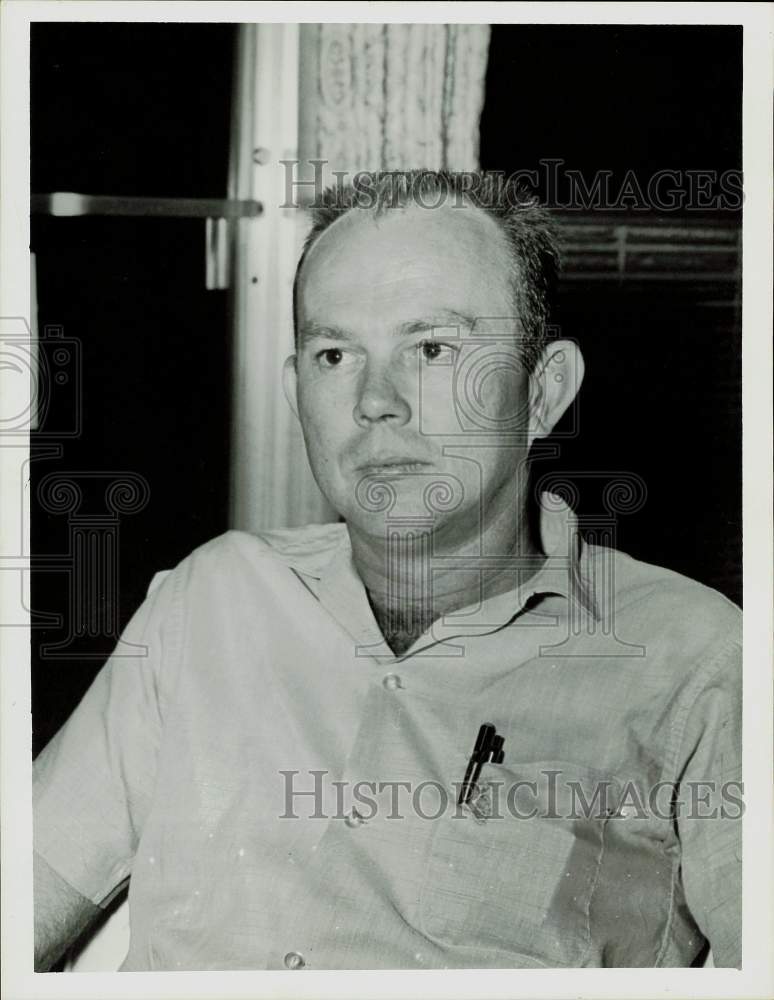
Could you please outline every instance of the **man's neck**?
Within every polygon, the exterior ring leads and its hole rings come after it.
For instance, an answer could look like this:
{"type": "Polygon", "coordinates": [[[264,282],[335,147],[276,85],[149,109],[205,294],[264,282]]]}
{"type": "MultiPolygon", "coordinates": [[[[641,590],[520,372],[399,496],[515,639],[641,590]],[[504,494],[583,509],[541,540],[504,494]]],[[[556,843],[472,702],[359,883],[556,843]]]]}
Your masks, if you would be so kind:
{"type": "Polygon", "coordinates": [[[398,655],[404,652],[441,617],[519,587],[535,573],[542,558],[540,546],[531,537],[525,512],[520,515],[509,512],[510,516],[492,520],[483,529],[464,539],[450,539],[440,534],[416,529],[380,538],[350,530],[354,564],[366,588],[373,612],[388,645],[398,655]]]}

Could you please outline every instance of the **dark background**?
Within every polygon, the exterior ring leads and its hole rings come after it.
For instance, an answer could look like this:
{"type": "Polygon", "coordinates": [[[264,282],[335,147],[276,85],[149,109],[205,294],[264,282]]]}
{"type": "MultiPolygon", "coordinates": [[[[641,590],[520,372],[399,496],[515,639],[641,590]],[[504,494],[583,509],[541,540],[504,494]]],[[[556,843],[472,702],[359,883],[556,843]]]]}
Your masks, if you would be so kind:
{"type": "MultiPolygon", "coordinates": [[[[154,571],[172,566],[194,547],[227,528],[230,349],[227,292],[204,290],[204,221],[160,219],[52,218],[34,215],[31,247],[36,252],[40,332],[52,324],[80,342],[82,355],[82,432],[64,443],[62,457],[32,460],[32,555],[43,561],[32,578],[33,625],[46,613],[67,616],[68,575],[45,565],[47,557],[68,552],[68,517],[41,509],[36,490],[50,472],[131,471],[144,476],[151,489],[146,507],[120,519],[118,618],[122,627],[140,603],[154,571]]],[[[619,282],[562,286],[558,318],[564,335],[580,340],[587,363],[587,379],[574,415],[580,434],[564,442],[558,468],[572,471],[630,471],[645,480],[649,493],[643,509],[621,520],[616,544],[632,554],[696,577],[741,603],[741,435],[739,302],[736,294],[675,282],[644,288],[619,282]]],[[[741,169],[741,28],[494,26],[480,139],[482,167],[513,172],[553,156],[590,177],[600,168],[647,177],[660,169],[741,169]]],[[[32,24],[31,29],[31,188],[33,192],[74,191],[93,194],[225,197],[235,27],[228,25],[32,24]]],[[[103,650],[87,636],[78,638],[66,658],[49,659],[40,645],[65,640],[66,630],[38,624],[33,630],[33,743],[37,753],[66,718],[103,661],[103,650]]],[[[33,454],[67,418],[68,397],[54,398],[47,425],[32,441],[33,454]]],[[[592,515],[600,508],[593,482],[582,489],[580,513],[592,515]]],[[[103,496],[87,489],[85,500],[96,513],[103,496]]]]}
{"type": "MultiPolygon", "coordinates": [[[[575,425],[579,435],[562,441],[560,459],[544,463],[544,468],[580,472],[632,472],[647,483],[647,501],[640,511],[618,519],[616,546],[641,559],[671,568],[718,589],[741,605],[741,309],[738,284],[667,275],[665,280],[645,283],[635,281],[563,282],[556,319],[563,334],[579,341],[586,361],[586,377],[574,411],[556,429],[560,433],[575,425]]],[[[481,167],[507,171],[536,170],[541,181],[540,159],[563,159],[562,169],[580,169],[589,187],[595,171],[612,171],[611,192],[617,192],[628,170],[634,170],[642,188],[660,170],[742,171],[742,31],[741,27],[517,26],[495,26],[491,41],[485,105],[481,125],[481,167]]],[[[741,225],[740,213],[686,210],[675,213],[622,212],[620,220],[741,225]]],[[[579,512],[592,518],[603,510],[599,493],[609,477],[601,475],[598,481],[581,478],[579,512]]],[[[540,183],[537,194],[549,194],[540,183]]]]}

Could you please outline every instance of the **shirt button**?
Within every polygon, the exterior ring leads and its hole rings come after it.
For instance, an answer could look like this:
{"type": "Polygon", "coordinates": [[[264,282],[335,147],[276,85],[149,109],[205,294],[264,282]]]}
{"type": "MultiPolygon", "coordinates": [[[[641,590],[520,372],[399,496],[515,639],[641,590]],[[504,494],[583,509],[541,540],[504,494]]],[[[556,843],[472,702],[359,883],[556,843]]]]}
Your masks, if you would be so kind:
{"type": "Polygon", "coordinates": [[[393,691],[400,689],[403,687],[401,679],[399,675],[391,673],[385,676],[382,682],[383,686],[386,690],[393,691]]]}
{"type": "Polygon", "coordinates": [[[305,961],[303,957],[299,952],[291,951],[284,956],[284,964],[288,970],[295,970],[303,968],[305,965],[305,961]]]}
{"type": "Polygon", "coordinates": [[[351,813],[345,817],[344,821],[347,826],[352,829],[356,828],[365,823],[364,818],[358,813],[356,809],[353,809],[351,813]]]}

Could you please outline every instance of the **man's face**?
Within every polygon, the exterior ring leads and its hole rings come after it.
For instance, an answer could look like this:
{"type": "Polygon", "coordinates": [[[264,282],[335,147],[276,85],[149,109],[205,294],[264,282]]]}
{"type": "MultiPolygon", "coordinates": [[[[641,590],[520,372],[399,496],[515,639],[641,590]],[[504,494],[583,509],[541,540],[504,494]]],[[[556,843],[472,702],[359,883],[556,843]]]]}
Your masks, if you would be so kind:
{"type": "Polygon", "coordinates": [[[477,208],[393,209],[376,219],[369,211],[353,210],[325,231],[307,257],[298,292],[298,350],[295,374],[297,407],[314,476],[330,503],[356,531],[383,537],[388,519],[431,518],[434,529],[456,545],[482,530],[482,520],[504,511],[517,519],[523,486],[529,387],[514,312],[510,262],[504,236],[495,222],[477,208]]]}

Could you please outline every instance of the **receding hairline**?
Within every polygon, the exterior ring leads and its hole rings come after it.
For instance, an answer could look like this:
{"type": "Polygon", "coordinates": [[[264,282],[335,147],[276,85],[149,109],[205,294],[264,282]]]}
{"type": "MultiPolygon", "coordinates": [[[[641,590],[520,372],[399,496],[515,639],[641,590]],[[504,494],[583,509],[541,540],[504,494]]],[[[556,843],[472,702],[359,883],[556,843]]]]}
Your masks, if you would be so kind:
{"type": "Polygon", "coordinates": [[[428,209],[412,200],[404,204],[386,207],[374,207],[350,206],[318,233],[316,237],[307,247],[299,261],[295,284],[295,295],[300,299],[304,276],[314,256],[320,252],[320,246],[325,240],[325,236],[345,224],[352,226],[355,221],[371,222],[378,228],[381,222],[390,220],[418,212],[442,212],[450,218],[465,218],[469,229],[473,218],[479,217],[485,220],[482,224],[483,229],[495,227],[500,244],[500,250],[503,256],[505,277],[512,290],[515,282],[522,280],[522,265],[509,242],[508,235],[505,228],[496,216],[477,205],[466,196],[463,205],[445,204],[428,209]],[[455,214],[465,210],[469,213],[465,217],[455,214]],[[474,216],[470,214],[470,209],[474,212],[474,216]]]}

